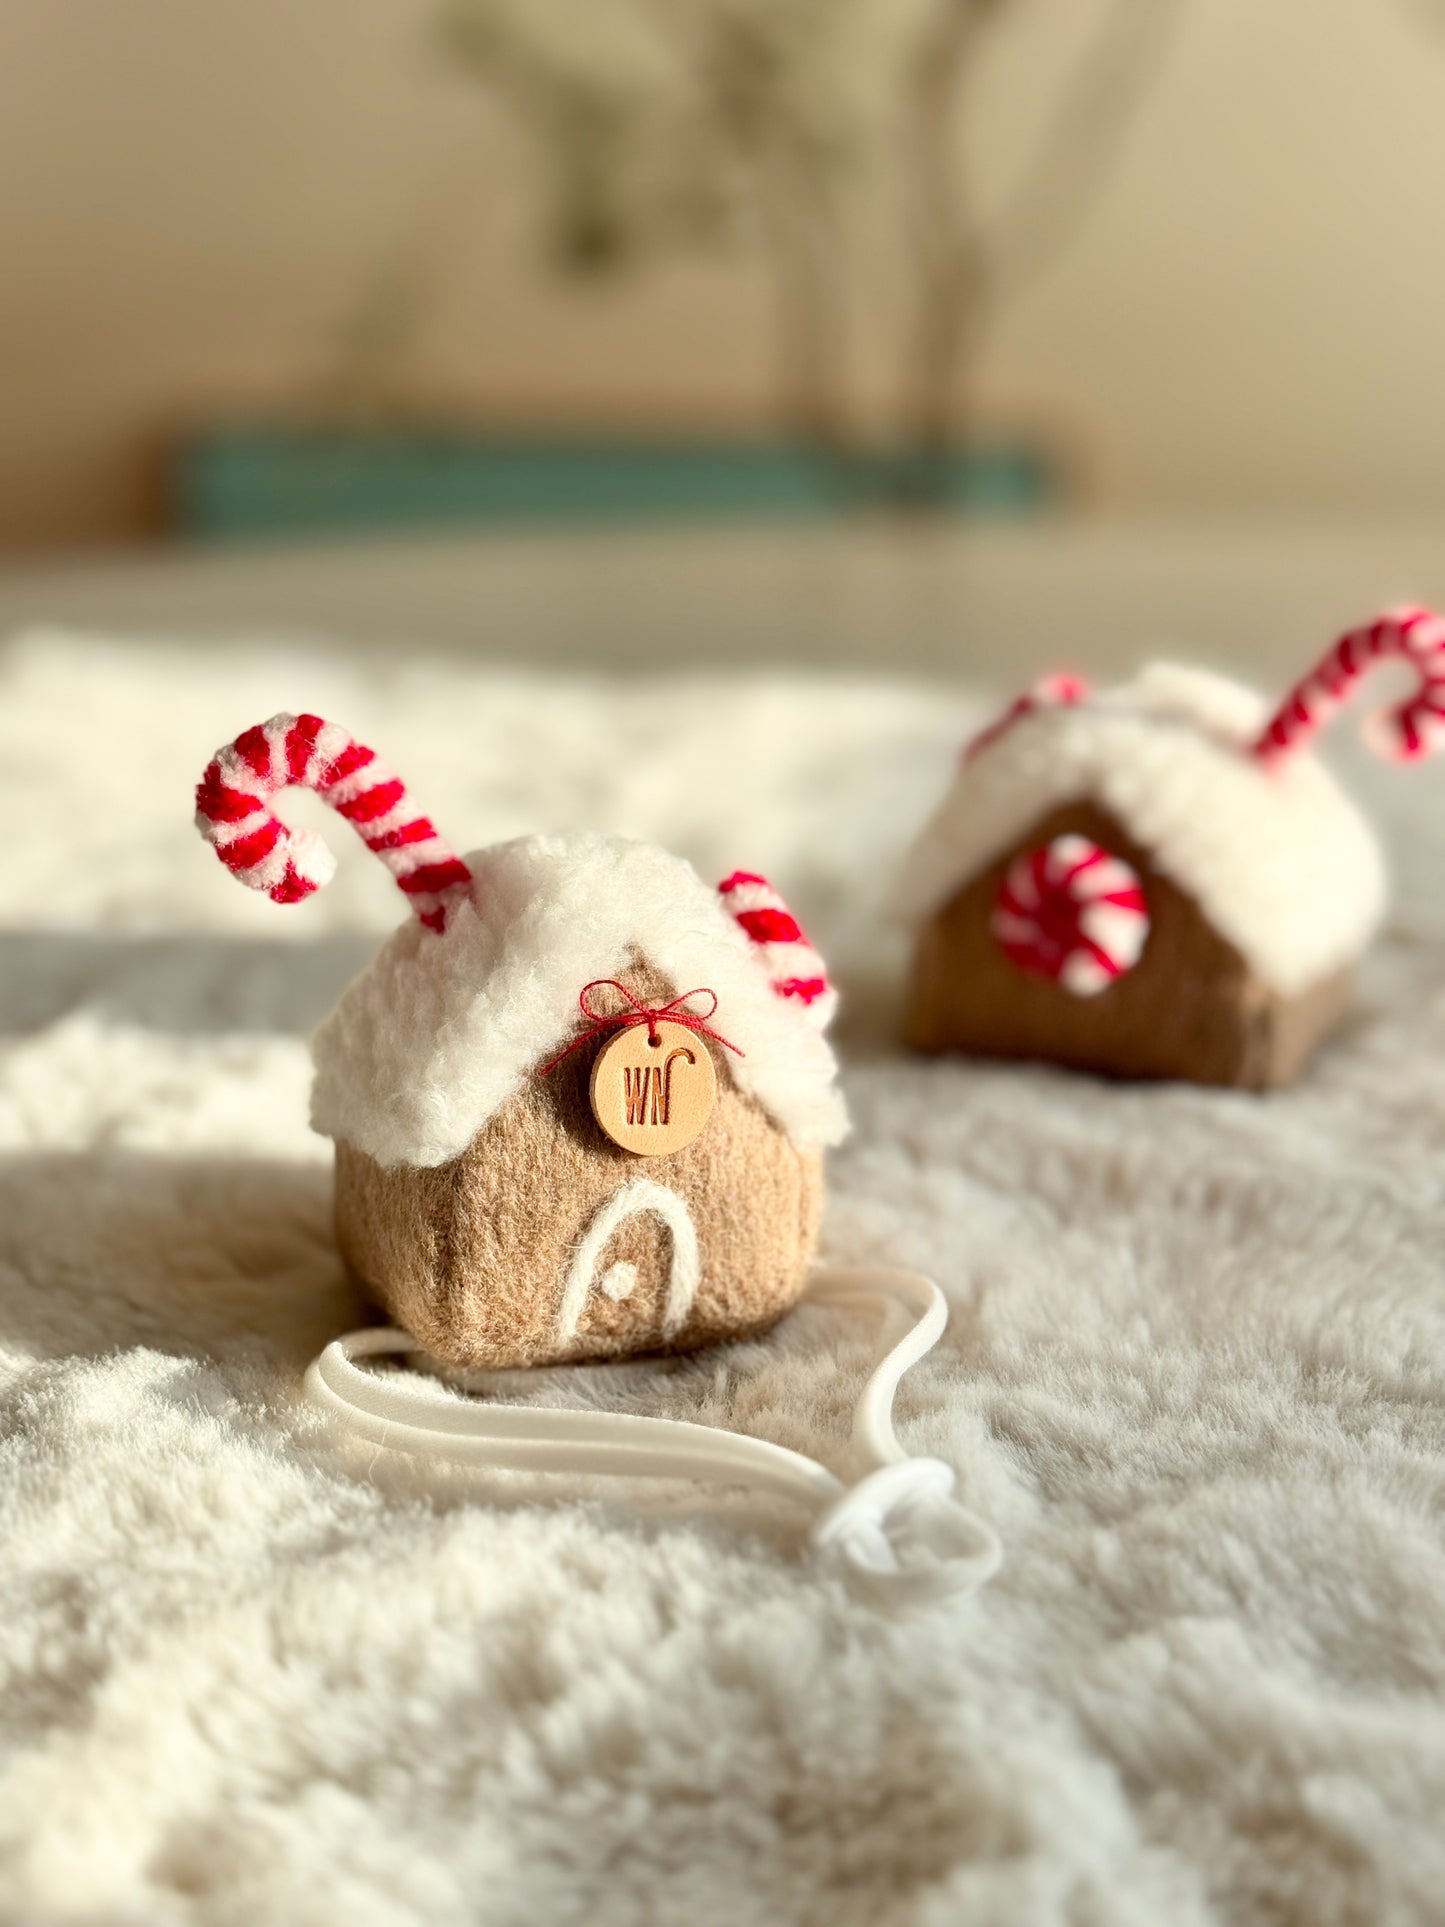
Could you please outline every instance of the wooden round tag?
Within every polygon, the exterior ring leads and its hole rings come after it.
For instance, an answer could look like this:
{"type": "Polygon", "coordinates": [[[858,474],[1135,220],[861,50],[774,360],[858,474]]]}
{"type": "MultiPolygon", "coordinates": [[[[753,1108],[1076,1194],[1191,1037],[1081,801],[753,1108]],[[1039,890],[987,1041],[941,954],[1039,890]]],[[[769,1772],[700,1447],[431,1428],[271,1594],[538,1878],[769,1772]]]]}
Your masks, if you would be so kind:
{"type": "Polygon", "coordinates": [[[704,1129],[716,1101],[716,1075],[710,1054],[702,1038],[685,1026],[660,1020],[653,1039],[646,1024],[636,1024],[618,1032],[596,1056],[591,1075],[590,1096],[593,1112],[603,1132],[623,1149],[645,1156],[666,1156],[688,1145],[704,1129]]]}

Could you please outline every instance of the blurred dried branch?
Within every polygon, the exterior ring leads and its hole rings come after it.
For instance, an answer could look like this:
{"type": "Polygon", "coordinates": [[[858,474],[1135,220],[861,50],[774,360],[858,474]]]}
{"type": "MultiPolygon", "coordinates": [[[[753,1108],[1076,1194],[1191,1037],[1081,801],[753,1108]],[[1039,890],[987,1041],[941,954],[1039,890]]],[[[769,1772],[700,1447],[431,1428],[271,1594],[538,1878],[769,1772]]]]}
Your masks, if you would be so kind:
{"type": "Polygon", "coordinates": [[[937,491],[935,471],[964,430],[963,379],[993,307],[1046,267],[1082,224],[1096,200],[1167,49],[1183,0],[1112,0],[1045,123],[1045,132],[1005,204],[991,216],[979,208],[959,136],[967,127],[978,68],[999,28],[1017,9],[1017,0],[938,0],[916,46],[908,78],[905,125],[905,202],[913,239],[915,301],[913,331],[905,361],[905,439],[916,463],[915,487],[926,495],[937,491]]]}
{"type": "Polygon", "coordinates": [[[1088,214],[1161,60],[1184,0],[1102,0],[1101,25],[1044,120],[1044,134],[1011,193],[993,213],[980,206],[969,155],[984,59],[1030,0],[588,0],[443,0],[445,45],[508,109],[533,142],[545,172],[547,243],[560,266],[576,276],[615,273],[671,251],[761,247],[776,291],[780,394],[788,426],[811,445],[840,454],[851,442],[843,345],[855,264],[850,200],[864,178],[894,181],[912,316],[904,348],[901,443],[910,493],[930,495],[969,415],[963,399],[985,323],[1007,294],[1048,263],[1088,214]]]}

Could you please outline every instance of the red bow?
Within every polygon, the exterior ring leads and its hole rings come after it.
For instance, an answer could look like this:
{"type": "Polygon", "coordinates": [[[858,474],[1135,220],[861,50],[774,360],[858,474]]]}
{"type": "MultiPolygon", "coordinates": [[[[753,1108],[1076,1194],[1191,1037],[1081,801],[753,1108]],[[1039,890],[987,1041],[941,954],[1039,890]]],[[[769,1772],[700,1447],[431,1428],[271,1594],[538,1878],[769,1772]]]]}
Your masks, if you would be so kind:
{"type": "Polygon", "coordinates": [[[585,985],[579,995],[579,1008],[592,1025],[541,1068],[540,1074],[545,1076],[567,1057],[602,1032],[647,1023],[650,1041],[656,1041],[658,1022],[669,1021],[711,1038],[739,1056],[746,1055],[742,1050],[710,1026],[706,1020],[715,1015],[718,1005],[717,993],[709,987],[701,987],[688,991],[661,1008],[646,1005],[623,984],[615,979],[597,979],[585,985]],[[613,987],[632,1007],[630,1011],[600,1014],[588,1003],[589,993],[603,987],[613,987]],[[704,995],[712,999],[708,1012],[700,1014],[682,1008],[692,999],[704,995]]]}

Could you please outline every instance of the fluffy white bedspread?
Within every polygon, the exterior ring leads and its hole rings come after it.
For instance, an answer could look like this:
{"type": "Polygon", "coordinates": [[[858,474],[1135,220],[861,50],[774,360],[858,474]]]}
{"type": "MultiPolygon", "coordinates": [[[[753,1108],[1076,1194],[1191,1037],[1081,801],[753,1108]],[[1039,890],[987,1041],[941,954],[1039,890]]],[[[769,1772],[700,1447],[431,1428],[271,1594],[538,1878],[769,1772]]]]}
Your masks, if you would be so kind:
{"type": "MultiPolygon", "coordinates": [[[[1348,770],[1381,817],[1397,873],[1396,907],[1348,1032],[1287,1096],[1119,1088],[1038,1071],[908,1061],[890,1041],[900,950],[876,914],[896,853],[939,790],[976,705],[939,688],[780,680],[600,684],[417,661],[391,667],[206,649],[170,654],[35,636],[0,660],[0,1383],[0,1916],[18,1922],[418,1925],[827,1923],[827,1927],[1439,1921],[1445,1904],[1445,771],[1348,770]],[[305,1034],[399,913],[391,886],[338,824],[342,876],[320,899],[286,912],[239,891],[191,831],[189,791],[213,746],[280,707],[321,709],[378,744],[463,845],[546,826],[601,825],[663,839],[718,876],[738,863],[775,873],[836,963],[851,1005],[841,1033],[855,1134],[831,1162],[828,1255],[893,1258],[932,1272],[954,1305],[946,1341],[904,1384],[900,1428],[913,1447],[946,1457],[1005,1543],[1005,1568],[977,1598],[895,1623],[849,1597],[800,1550],[796,1519],[723,1496],[481,1477],[346,1443],[302,1401],[301,1370],[327,1338],[358,1320],[328,1238],[328,1147],[307,1135],[305,1034]]],[[[871,1343],[862,1323],[811,1310],[762,1344],[615,1373],[590,1395],[745,1429],[835,1457],[871,1343]]],[[[537,1396],[587,1395],[581,1373],[537,1396]]]]}

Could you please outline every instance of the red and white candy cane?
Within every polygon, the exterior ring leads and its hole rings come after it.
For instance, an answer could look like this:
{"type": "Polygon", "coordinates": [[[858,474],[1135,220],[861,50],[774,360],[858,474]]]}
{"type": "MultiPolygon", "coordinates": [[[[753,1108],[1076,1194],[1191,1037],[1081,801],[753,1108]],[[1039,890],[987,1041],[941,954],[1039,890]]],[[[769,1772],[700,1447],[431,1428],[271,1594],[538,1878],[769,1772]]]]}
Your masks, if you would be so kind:
{"type": "Polygon", "coordinates": [[[811,945],[784,901],[763,876],[740,871],[726,878],[718,887],[727,908],[754,945],[778,995],[801,1004],[810,1022],[822,1029],[836,1010],[837,994],[829,982],[823,960],[811,945]]]}
{"type": "Polygon", "coordinates": [[[1089,683],[1076,676],[1060,672],[1043,677],[1022,694],[999,716],[970,739],[963,748],[962,761],[968,762],[1027,716],[1043,709],[1074,706],[1084,701],[1090,693],[1089,683]]]}
{"type": "Polygon", "coordinates": [[[1066,834],[1021,855],[1008,869],[992,910],[991,931],[1005,955],[1020,971],[1056,982],[1068,993],[1082,997],[1095,996],[1136,966],[1151,927],[1146,897],[1138,875],[1127,863],[1081,835],[1066,834]]]}
{"type": "Polygon", "coordinates": [[[1292,689],[1251,747],[1253,755],[1269,762],[1299,749],[1352,694],[1355,687],[1378,663],[1394,659],[1408,664],[1417,678],[1417,687],[1406,701],[1367,720],[1365,736],[1380,753],[1398,760],[1415,760],[1431,753],[1445,741],[1445,619],[1423,607],[1408,606],[1390,611],[1341,637],[1326,657],[1292,689]]]}
{"type": "Polygon", "coordinates": [[[196,791],[197,826],[234,876],[280,903],[296,903],[331,880],[337,861],[316,831],[288,827],[273,813],[272,800],[287,787],[309,788],[347,820],[392,873],[422,925],[436,932],[444,930],[450,911],[471,886],[471,872],[410,801],[402,780],[371,751],[338,726],[317,716],[281,714],[244,732],[211,760],[196,791]]]}

